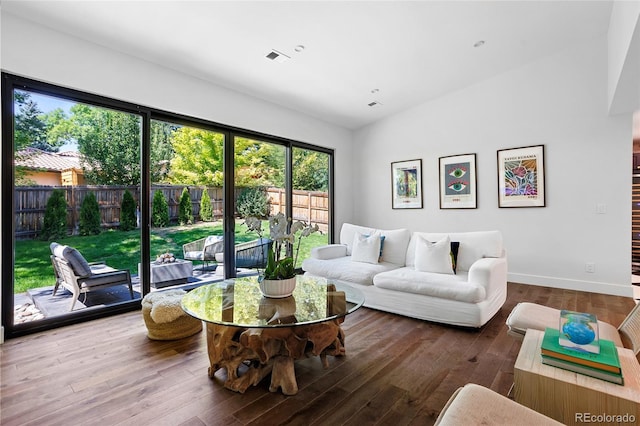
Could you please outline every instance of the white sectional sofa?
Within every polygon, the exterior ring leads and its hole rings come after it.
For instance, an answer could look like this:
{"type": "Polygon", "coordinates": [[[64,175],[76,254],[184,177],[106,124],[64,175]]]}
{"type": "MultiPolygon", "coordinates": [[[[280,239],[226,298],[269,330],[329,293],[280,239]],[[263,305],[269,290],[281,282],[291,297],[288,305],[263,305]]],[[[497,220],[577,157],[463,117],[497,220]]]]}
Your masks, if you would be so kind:
{"type": "Polygon", "coordinates": [[[415,318],[465,327],[481,327],[495,315],[506,300],[507,288],[507,261],[501,233],[497,231],[442,233],[412,232],[406,229],[382,230],[344,223],[340,233],[340,244],[333,244],[314,248],[302,265],[305,275],[324,277],[334,282],[340,282],[357,288],[365,294],[364,306],[415,318]],[[451,263],[443,269],[443,246],[452,260],[450,241],[459,243],[454,273],[451,263]],[[382,240],[379,258],[372,259],[371,252],[377,240],[382,240]]]}

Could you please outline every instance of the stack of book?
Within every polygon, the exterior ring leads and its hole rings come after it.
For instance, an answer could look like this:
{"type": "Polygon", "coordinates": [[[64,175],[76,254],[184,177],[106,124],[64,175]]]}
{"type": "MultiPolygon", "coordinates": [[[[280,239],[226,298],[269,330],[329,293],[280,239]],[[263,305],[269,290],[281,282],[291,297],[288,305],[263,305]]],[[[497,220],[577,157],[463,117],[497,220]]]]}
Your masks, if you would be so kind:
{"type": "Polygon", "coordinates": [[[579,351],[567,348],[559,344],[559,330],[551,328],[546,328],[541,348],[542,363],[611,382],[622,385],[624,382],[617,350],[613,342],[605,339],[599,339],[600,349],[600,353],[597,354],[584,351],[579,351]]]}

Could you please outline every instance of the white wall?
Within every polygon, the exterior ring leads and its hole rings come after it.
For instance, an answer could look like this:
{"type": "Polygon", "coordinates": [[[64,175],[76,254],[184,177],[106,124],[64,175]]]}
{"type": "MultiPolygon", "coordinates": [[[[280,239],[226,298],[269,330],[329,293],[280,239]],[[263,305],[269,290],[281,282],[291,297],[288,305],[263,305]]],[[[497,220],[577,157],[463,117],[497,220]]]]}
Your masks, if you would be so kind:
{"type": "Polygon", "coordinates": [[[607,43],[604,37],[565,52],[539,61],[411,109],[357,131],[353,137],[358,169],[354,172],[355,214],[358,223],[382,228],[399,227],[428,231],[457,231],[498,229],[503,232],[509,260],[509,279],[514,282],[551,286],[630,296],[631,231],[631,170],[632,144],[630,115],[611,117],[607,116],[607,43]],[[497,149],[545,144],[547,208],[497,208],[497,149]],[[478,210],[439,210],[438,157],[467,153],[477,153],[478,181],[478,210]],[[391,210],[390,162],[418,158],[423,159],[424,208],[417,210],[391,210]],[[595,262],[595,273],[585,273],[585,262],[595,262]],[[595,214],[598,203],[606,204],[606,214],[595,214]]]}
{"type": "Polygon", "coordinates": [[[220,87],[204,81],[49,29],[3,12],[1,19],[1,42],[2,66],[4,71],[63,86],[186,115],[335,149],[336,181],[341,183],[336,187],[335,200],[335,219],[339,221],[351,220],[352,214],[350,197],[351,189],[352,136],[350,131],[321,121],[289,109],[220,87]]]}

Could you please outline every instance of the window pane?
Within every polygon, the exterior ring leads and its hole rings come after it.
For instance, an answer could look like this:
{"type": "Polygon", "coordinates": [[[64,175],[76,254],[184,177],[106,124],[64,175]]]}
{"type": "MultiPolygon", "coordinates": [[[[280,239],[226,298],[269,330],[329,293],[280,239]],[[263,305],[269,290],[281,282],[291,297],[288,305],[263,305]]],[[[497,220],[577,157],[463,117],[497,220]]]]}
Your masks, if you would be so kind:
{"type": "Polygon", "coordinates": [[[280,213],[286,215],[287,209],[287,201],[285,189],[285,168],[286,146],[240,137],[235,137],[235,165],[236,213],[239,218],[236,223],[236,259],[237,275],[252,274],[257,273],[257,269],[264,269],[269,242],[265,240],[270,238],[268,218],[280,213]],[[247,228],[245,221],[247,217],[255,217],[262,220],[262,231],[256,232],[247,228]]]}
{"type": "Polygon", "coordinates": [[[222,257],[223,249],[223,187],[224,135],[213,131],[156,120],[151,120],[151,127],[151,236],[151,290],[179,285],[197,285],[223,279],[222,257]]]}
{"type": "Polygon", "coordinates": [[[301,246],[296,267],[300,267],[304,259],[308,257],[312,247],[328,244],[329,204],[329,155],[321,152],[294,147],[292,152],[293,158],[292,178],[293,192],[293,220],[300,220],[312,225],[317,224],[321,232],[312,234],[308,237],[301,240],[301,246]]]}
{"type": "Polygon", "coordinates": [[[17,311],[15,323],[27,322],[125,303],[141,296],[135,281],[135,273],[140,255],[140,233],[137,227],[137,209],[140,191],[141,116],[69,101],[24,90],[15,90],[14,94],[14,168],[15,172],[14,303],[17,311]]]}

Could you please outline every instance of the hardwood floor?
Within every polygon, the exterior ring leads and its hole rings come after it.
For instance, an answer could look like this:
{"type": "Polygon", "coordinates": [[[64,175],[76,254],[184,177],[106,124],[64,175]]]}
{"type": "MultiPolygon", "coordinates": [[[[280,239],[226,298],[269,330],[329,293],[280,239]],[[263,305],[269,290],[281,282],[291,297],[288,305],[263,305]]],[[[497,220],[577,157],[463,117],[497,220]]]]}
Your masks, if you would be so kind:
{"type": "Polygon", "coordinates": [[[513,381],[513,366],[521,343],[506,335],[505,319],[517,302],[530,301],[554,307],[593,312],[601,319],[619,325],[635,302],[628,298],[509,283],[508,301],[496,316],[480,330],[472,330],[439,325],[363,308],[348,317],[343,325],[346,335],[347,356],[339,358],[329,357],[330,367],[324,371],[318,358],[311,358],[295,363],[300,393],[290,397],[268,392],[268,379],[241,395],[225,389],[207,376],[208,359],[204,332],[183,340],[160,342],[147,339],[142,314],[135,312],[10,340],[0,346],[1,363],[0,424],[5,425],[76,425],[81,424],[122,425],[330,425],[348,423],[394,425],[431,425],[454,390],[468,382],[478,383],[506,395],[513,381]]]}

